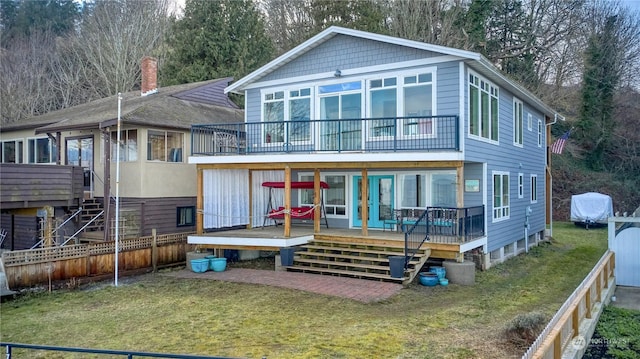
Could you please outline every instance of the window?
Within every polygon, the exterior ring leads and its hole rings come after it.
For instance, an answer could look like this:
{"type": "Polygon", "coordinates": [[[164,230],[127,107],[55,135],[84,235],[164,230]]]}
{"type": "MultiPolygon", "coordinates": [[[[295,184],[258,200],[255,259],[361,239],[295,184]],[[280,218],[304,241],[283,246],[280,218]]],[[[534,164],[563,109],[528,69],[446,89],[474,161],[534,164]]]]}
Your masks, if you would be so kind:
{"type": "Polygon", "coordinates": [[[276,91],[278,92],[269,93],[264,95],[263,112],[263,122],[265,122],[263,143],[279,142],[280,143],[284,142],[284,91],[276,91]]]}
{"type": "Polygon", "coordinates": [[[540,120],[538,120],[538,147],[542,147],[543,143],[543,129],[542,121],[540,120]]]}
{"type": "Polygon", "coordinates": [[[498,113],[498,98],[499,92],[498,88],[485,80],[471,73],[469,74],[469,119],[470,125],[469,130],[471,135],[478,136],[493,141],[498,141],[498,126],[499,122],[498,113]]]}
{"type": "Polygon", "coordinates": [[[527,119],[527,127],[529,131],[532,131],[532,123],[533,121],[532,117],[534,117],[530,114],[528,114],[527,119]]]}
{"type": "MultiPolygon", "coordinates": [[[[138,148],[137,141],[137,130],[121,130],[120,156],[119,161],[123,162],[132,161],[137,161],[137,152],[138,148]]],[[[113,131],[111,134],[111,158],[115,160],[117,155],[117,131],[113,131]]]]}
{"type": "Polygon", "coordinates": [[[432,191],[431,200],[433,206],[444,207],[456,207],[456,197],[457,191],[456,186],[457,178],[455,173],[448,174],[433,174],[431,178],[431,187],[432,191]]]}
{"type": "Polygon", "coordinates": [[[35,139],[28,139],[28,163],[53,163],[57,162],[57,147],[55,143],[52,139],[48,138],[39,138],[35,139]]]}
{"type": "Polygon", "coordinates": [[[509,209],[510,209],[509,198],[509,176],[508,172],[493,172],[493,220],[496,221],[501,220],[508,219],[510,214],[509,209]]]}
{"type": "Polygon", "coordinates": [[[434,133],[432,116],[433,106],[432,81],[433,77],[432,73],[423,73],[415,76],[403,76],[403,95],[404,117],[411,117],[403,121],[402,131],[402,135],[406,136],[425,135],[431,135],[434,133]]]}
{"type": "Polygon", "coordinates": [[[195,224],[195,206],[188,206],[184,207],[177,207],[177,227],[194,226],[195,224]]]}
{"type": "Polygon", "coordinates": [[[524,114],[523,106],[523,102],[514,97],[513,104],[513,118],[514,136],[513,141],[515,146],[523,146],[524,114]]]}
{"type": "Polygon", "coordinates": [[[369,95],[371,108],[370,109],[370,116],[373,120],[369,123],[369,137],[393,136],[397,133],[395,124],[397,116],[397,81],[395,77],[390,78],[370,80],[370,90],[369,95]]]}
{"type": "MultiPolygon", "coordinates": [[[[346,179],[344,175],[323,175],[320,179],[329,185],[329,188],[324,190],[323,197],[325,204],[325,209],[327,216],[346,216],[346,179]]],[[[313,206],[314,202],[314,189],[299,189],[299,206],[313,206]]],[[[300,175],[299,177],[300,181],[314,181],[314,175],[300,175]]]]}
{"type": "Polygon", "coordinates": [[[524,196],[524,177],[523,173],[519,173],[518,176],[518,198],[523,198],[524,196]]]}
{"type": "Polygon", "coordinates": [[[422,174],[406,174],[400,176],[400,186],[401,188],[399,192],[400,196],[400,208],[422,208],[426,207],[427,200],[426,181],[426,176],[422,174]]]}
{"type": "Polygon", "coordinates": [[[311,138],[310,123],[309,123],[311,115],[311,92],[309,88],[301,89],[300,90],[290,91],[289,106],[289,113],[287,117],[292,122],[289,129],[289,136],[288,141],[309,141],[311,138]]]}
{"type": "Polygon", "coordinates": [[[1,142],[0,149],[0,163],[23,163],[23,140],[12,140],[10,141],[5,141],[1,142]]]}
{"type": "Polygon", "coordinates": [[[537,203],[537,175],[532,174],[531,177],[530,183],[531,187],[531,203],[537,203]]]}
{"type": "Polygon", "coordinates": [[[183,133],[165,131],[149,130],[148,132],[147,145],[147,160],[152,161],[177,162],[182,162],[183,140],[183,133]]]}
{"type": "Polygon", "coordinates": [[[280,143],[298,141],[309,141],[311,138],[311,128],[309,123],[311,115],[311,92],[310,88],[304,88],[288,91],[276,91],[263,94],[263,122],[265,122],[263,133],[263,143],[280,143]],[[285,121],[291,121],[287,124],[285,121]]]}

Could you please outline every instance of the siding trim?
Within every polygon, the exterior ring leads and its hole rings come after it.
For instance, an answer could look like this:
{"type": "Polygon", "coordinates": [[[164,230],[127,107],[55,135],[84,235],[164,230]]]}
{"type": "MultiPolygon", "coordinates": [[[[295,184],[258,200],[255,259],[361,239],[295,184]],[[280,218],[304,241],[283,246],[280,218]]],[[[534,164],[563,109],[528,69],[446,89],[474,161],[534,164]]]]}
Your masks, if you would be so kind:
{"type": "MultiPolygon", "coordinates": [[[[358,76],[370,73],[383,71],[388,72],[392,69],[396,71],[401,69],[428,65],[432,65],[454,61],[459,61],[460,58],[453,56],[438,56],[417,60],[412,60],[386,64],[347,69],[341,69],[341,79],[351,76],[358,76]]],[[[276,87],[280,86],[284,87],[291,83],[306,82],[311,82],[321,80],[334,79],[334,71],[330,71],[302,76],[291,77],[284,79],[272,80],[259,82],[255,82],[242,88],[246,90],[259,88],[276,87]]]]}

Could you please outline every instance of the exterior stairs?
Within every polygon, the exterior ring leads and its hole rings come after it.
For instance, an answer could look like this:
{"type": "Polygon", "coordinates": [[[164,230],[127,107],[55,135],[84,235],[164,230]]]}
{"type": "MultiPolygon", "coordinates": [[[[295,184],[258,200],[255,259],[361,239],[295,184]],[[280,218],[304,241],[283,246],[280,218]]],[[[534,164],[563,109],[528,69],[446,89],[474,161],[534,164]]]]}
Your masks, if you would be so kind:
{"type": "Polygon", "coordinates": [[[83,226],[97,216],[100,216],[85,228],[85,232],[104,231],[104,216],[100,214],[104,209],[102,203],[94,198],[89,199],[85,199],[82,205],[81,222],[81,226],[83,226]]]}
{"type": "Polygon", "coordinates": [[[404,247],[399,243],[399,245],[363,243],[343,241],[335,241],[328,239],[315,239],[305,245],[300,246],[294,255],[293,265],[285,267],[288,271],[292,271],[349,277],[364,279],[401,283],[405,285],[411,283],[429,257],[430,249],[420,249],[409,263],[408,267],[402,278],[391,277],[389,262],[389,256],[404,256],[404,247]]]}

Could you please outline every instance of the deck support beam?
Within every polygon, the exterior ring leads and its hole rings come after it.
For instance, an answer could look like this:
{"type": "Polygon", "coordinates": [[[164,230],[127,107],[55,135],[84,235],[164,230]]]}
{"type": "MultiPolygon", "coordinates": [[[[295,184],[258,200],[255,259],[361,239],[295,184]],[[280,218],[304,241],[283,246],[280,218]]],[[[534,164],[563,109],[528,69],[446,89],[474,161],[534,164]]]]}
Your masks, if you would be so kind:
{"type": "Polygon", "coordinates": [[[284,227],[284,237],[289,239],[291,232],[291,166],[285,166],[284,171],[285,178],[284,185],[284,202],[285,206],[284,227]]]}
{"type": "Polygon", "coordinates": [[[321,197],[320,180],[320,170],[315,168],[314,173],[314,217],[313,222],[314,220],[314,233],[320,233],[321,220],[322,210],[324,207],[321,208],[321,200],[320,195],[321,197]]]}

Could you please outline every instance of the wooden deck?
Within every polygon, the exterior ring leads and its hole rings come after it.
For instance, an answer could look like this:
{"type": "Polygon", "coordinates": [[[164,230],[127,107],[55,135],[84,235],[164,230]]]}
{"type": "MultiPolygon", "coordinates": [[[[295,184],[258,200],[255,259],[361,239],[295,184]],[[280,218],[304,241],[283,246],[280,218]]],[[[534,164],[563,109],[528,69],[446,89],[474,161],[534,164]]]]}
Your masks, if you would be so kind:
{"type": "MultiPolygon", "coordinates": [[[[303,245],[313,240],[326,240],[398,247],[404,247],[404,232],[369,229],[367,236],[363,235],[361,229],[329,228],[322,228],[320,232],[314,234],[312,226],[294,225],[291,229],[291,237],[284,237],[283,226],[271,226],[248,229],[238,229],[205,233],[201,235],[189,235],[188,243],[197,244],[205,248],[259,250],[278,250],[283,247],[303,245]]],[[[446,259],[460,259],[462,254],[466,251],[486,244],[486,237],[471,242],[461,243],[451,243],[453,238],[437,235],[430,235],[430,242],[425,242],[421,249],[431,249],[431,257],[446,259]]]]}

